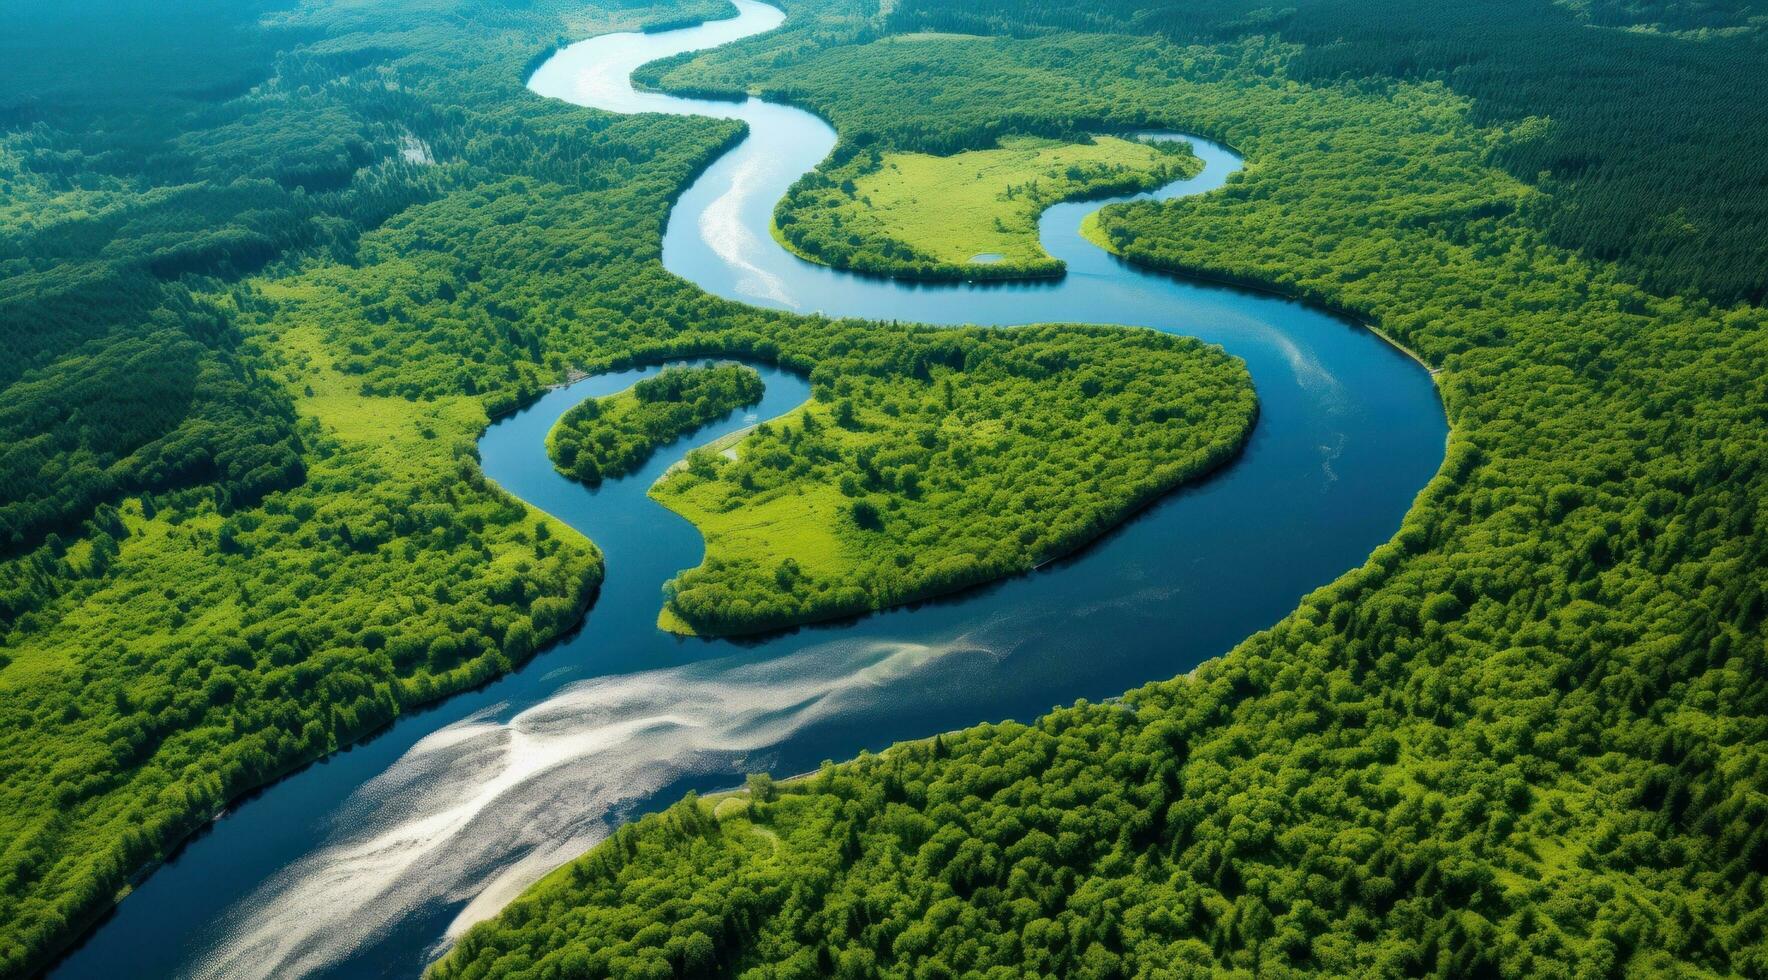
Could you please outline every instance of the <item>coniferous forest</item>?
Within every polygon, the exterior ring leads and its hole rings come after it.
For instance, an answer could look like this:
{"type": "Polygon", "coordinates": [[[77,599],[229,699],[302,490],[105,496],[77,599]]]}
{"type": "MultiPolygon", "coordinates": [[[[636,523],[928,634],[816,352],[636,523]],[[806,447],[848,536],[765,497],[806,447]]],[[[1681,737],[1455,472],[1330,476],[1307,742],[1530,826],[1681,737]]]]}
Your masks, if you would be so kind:
{"type": "MultiPolygon", "coordinates": [[[[1433,369],[1451,427],[1447,457],[1390,542],[1195,673],[1021,721],[979,724],[638,818],[467,933],[432,970],[437,977],[699,976],[1768,975],[1768,157],[1768,14],[1742,0],[1156,2],[786,0],[778,31],[645,67],[640,79],[668,91],[778,98],[828,119],[841,142],[776,215],[783,227],[877,160],[1147,129],[1195,131],[1244,153],[1247,168],[1211,195],[1107,207],[1085,233],[1129,263],[1297,296],[1374,325],[1433,369]]],[[[1233,459],[1258,405],[1234,358],[1192,341],[1072,325],[993,333],[777,313],[711,297],[661,266],[663,220],[680,190],[744,134],[730,121],[585,110],[527,92],[525,76],[570,39],[729,15],[724,0],[70,1],[0,6],[0,976],[38,974],[233,800],[437,700],[519,667],[591,611],[605,570],[595,543],[485,479],[474,444],[487,425],[574,374],[687,358],[774,364],[810,379],[812,402],[720,454],[695,453],[653,493],[706,530],[709,560],[660,597],[686,625],[733,633],[869,609],[1011,572],[1087,542],[1151,498],[1233,459]],[[830,548],[720,549],[720,530],[789,493],[830,531],[830,548]],[[1029,414],[984,445],[952,436],[1018,410],[1029,414]]],[[[586,408],[554,437],[607,478],[753,396],[745,369],[723,365],[586,408]]],[[[851,254],[908,254],[860,235],[851,254]]]]}

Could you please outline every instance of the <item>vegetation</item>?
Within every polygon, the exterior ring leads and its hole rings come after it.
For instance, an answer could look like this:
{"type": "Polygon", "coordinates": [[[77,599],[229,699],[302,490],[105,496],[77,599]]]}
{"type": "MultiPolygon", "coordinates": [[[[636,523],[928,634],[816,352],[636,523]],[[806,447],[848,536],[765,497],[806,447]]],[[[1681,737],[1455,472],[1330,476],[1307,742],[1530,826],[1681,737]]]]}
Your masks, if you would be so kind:
{"type": "Polygon", "coordinates": [[[917,278],[1019,278],[1060,275],[1064,264],[1043,252],[1036,230],[1043,209],[1062,200],[1137,192],[1198,172],[1199,164],[1183,142],[1098,137],[1082,145],[1015,136],[996,149],[967,151],[943,157],[920,153],[882,153],[876,148],[855,155],[843,165],[800,181],[776,209],[775,234],[790,250],[817,262],[874,273],[917,278]]]}
{"type": "Polygon", "coordinates": [[[523,70],[558,39],[729,11],[722,3],[585,7],[574,0],[358,3],[324,0],[281,11],[240,4],[75,4],[90,36],[9,6],[5,15],[43,21],[21,46],[31,71],[6,75],[7,128],[0,132],[0,448],[0,976],[34,973],[226,802],[427,702],[509,670],[579,619],[603,573],[592,544],[485,482],[472,454],[482,426],[568,374],[679,357],[740,356],[805,372],[831,392],[847,360],[906,375],[944,331],[762,312],[711,298],[664,271],[657,257],[667,203],[740,132],[727,121],[601,115],[530,95],[523,70]],[[144,58],[140,40],[170,33],[227,47],[188,89],[190,44],[144,58]]]}
{"type": "Polygon", "coordinates": [[[1768,139],[1768,72],[1761,71],[1768,18],[1751,2],[1478,0],[1443,4],[1388,0],[1306,0],[1274,7],[1261,0],[1219,0],[1166,4],[1118,0],[1078,7],[1033,0],[987,0],[962,4],[902,3],[888,19],[893,30],[1028,34],[1073,30],[1162,35],[1173,41],[1241,42],[1271,35],[1299,45],[1285,59],[1285,75],[1307,83],[1433,80],[1470,99],[1470,124],[1516,126],[1511,138],[1490,146],[1492,162],[1545,191],[1529,218],[1550,242],[1620,266],[1624,275],[1659,294],[1705,295],[1721,303],[1768,300],[1768,159],[1738,149],[1768,139]]]}
{"type": "MultiPolygon", "coordinates": [[[[292,171],[256,170],[227,181],[199,182],[201,159],[175,142],[180,123],[269,76],[276,44],[293,36],[253,27],[269,4],[196,0],[171,11],[137,0],[110,3],[77,0],[58,5],[9,4],[0,10],[0,60],[8,65],[0,90],[0,319],[0,388],[0,557],[40,545],[48,534],[76,532],[100,504],[114,504],[123,494],[209,487],[225,502],[247,503],[301,481],[302,457],[290,402],[279,390],[256,382],[227,311],[177,282],[182,276],[248,270],[309,236],[313,204],[297,193],[292,171]]],[[[279,157],[295,168],[306,164],[291,146],[279,157]]]]}
{"type": "MultiPolygon", "coordinates": [[[[365,390],[349,349],[320,328],[326,271],[353,267],[363,234],[411,203],[492,180],[515,159],[545,167],[578,155],[567,141],[548,159],[543,125],[508,131],[525,113],[519,70],[541,38],[581,26],[537,15],[499,32],[440,26],[431,13],[386,5],[369,12],[316,5],[272,30],[256,26],[262,4],[7,4],[0,43],[7,46],[0,161],[0,625],[0,976],[29,975],[129,888],[127,883],[232,798],[424,702],[506,670],[576,621],[602,573],[597,552],[575,532],[523,507],[483,481],[471,454],[486,417],[529,391],[518,371],[492,377],[494,392],[451,391],[413,400],[365,390]],[[410,139],[435,151],[424,164],[400,152],[410,139]],[[428,59],[449,49],[475,56],[444,66],[428,59]]],[[[644,10],[606,14],[602,27],[637,22],[644,10]]],[[[403,316],[392,303],[355,317],[403,316]]]]}
{"type": "Polygon", "coordinates": [[[561,473],[591,485],[632,472],[644,464],[656,449],[723,416],[737,408],[759,402],[764,388],[758,372],[736,364],[697,368],[671,367],[619,394],[585,401],[564,414],[547,437],[547,453],[561,473]]]}
{"type": "Polygon", "coordinates": [[[867,351],[821,362],[812,375],[816,396],[805,408],[782,420],[763,424],[736,446],[736,460],[702,449],[652,491],[654,497],[694,522],[707,538],[706,560],[667,584],[663,626],[700,632],[749,632],[882,608],[1020,572],[1091,541],[1132,511],[1187,480],[1219,467],[1236,453],[1255,421],[1256,401],[1244,365],[1211,346],[1154,332],[1089,327],[933,332],[888,350],[886,359],[867,351]]]}
{"type": "MultiPolygon", "coordinates": [[[[1586,29],[1568,7],[1526,1],[1397,6],[1315,0],[1276,14],[1215,5],[898,4],[882,24],[860,3],[800,1],[779,33],[657,68],[659,81],[701,91],[749,87],[816,108],[854,145],[946,152],[1015,134],[1152,125],[1211,134],[1245,151],[1249,166],[1221,192],[1197,199],[1109,208],[1092,232],[1133,260],[1302,294],[1369,319],[1436,367],[1453,431],[1447,460],[1395,537],[1366,563],[1193,676],[1150,685],[1112,704],[1077,703],[1026,724],[985,725],[851,761],[712,814],[692,799],[625,829],[464,937],[436,976],[669,976],[721,971],[757,976],[1250,974],[1603,976],[1760,974],[1768,970],[1768,638],[1766,634],[1768,313],[1737,298],[1760,295],[1759,162],[1739,153],[1761,117],[1758,34],[1692,37],[1586,29]],[[1011,36],[874,42],[878,34],[931,27],[1011,36]],[[1308,22],[1345,24],[1312,40],[1296,33],[1308,22]],[[1576,166],[1543,168],[1518,164],[1543,154],[1576,166]],[[1432,20],[1442,44],[1407,32],[1432,20]]],[[[1725,7],[1631,6],[1685,25],[1725,7]]]]}
{"type": "MultiPolygon", "coordinates": [[[[1285,972],[1587,975],[1768,972],[1768,691],[1763,681],[1768,319],[1763,312],[1763,113],[1760,29],[1741,5],[1490,0],[1448,6],[1313,0],[1274,11],[1237,0],[1143,9],[1126,0],[1079,7],[987,0],[962,5],[796,0],[779,34],[653,69],[668,85],[789,97],[826,115],[843,135],[836,168],[868,150],[941,154],[1154,126],[1210,133],[1246,151],[1249,169],[1210,198],[1110,210],[1093,232],[1132,259],[1301,293],[1371,319],[1437,367],[1454,430],[1448,461],[1390,545],[1193,678],[866,757],[708,815],[695,800],[625,830],[466,937],[439,974],[788,972],[1285,972]]],[[[428,700],[505,670],[575,619],[601,574],[591,545],[484,483],[470,449],[483,423],[565,373],[673,356],[743,355],[810,373],[818,394],[806,417],[837,411],[848,364],[894,403],[916,407],[914,354],[969,335],[751,311],[698,294],[655,261],[667,201],[737,130],[715,121],[608,117],[527,97],[521,70],[557,39],[721,10],[442,0],[368,5],[322,1],[288,11],[235,3],[10,5],[0,135],[0,446],[0,637],[0,974],[30,974],[225,801],[428,700]],[[115,29],[67,30],[50,7],[115,29]],[[151,29],[166,57],[139,60],[151,29]]],[[[881,491],[846,499],[836,461],[811,460],[859,530],[913,511],[881,491]]],[[[818,433],[843,461],[864,448],[825,419],[818,433]]],[[[753,448],[707,482],[721,488],[763,460],[753,448]]]]}

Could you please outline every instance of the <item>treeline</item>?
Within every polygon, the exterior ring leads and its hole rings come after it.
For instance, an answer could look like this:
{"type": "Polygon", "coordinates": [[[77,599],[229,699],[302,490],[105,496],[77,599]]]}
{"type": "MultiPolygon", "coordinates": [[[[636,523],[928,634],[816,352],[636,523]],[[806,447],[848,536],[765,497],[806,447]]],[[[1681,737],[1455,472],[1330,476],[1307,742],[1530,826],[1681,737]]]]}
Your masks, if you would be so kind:
{"type": "Polygon", "coordinates": [[[670,609],[701,633],[741,633],[875,610],[1021,572],[1092,540],[1136,508],[1231,459],[1252,429],[1258,406],[1244,365],[1211,346],[1150,331],[1069,327],[955,331],[910,335],[889,346],[867,345],[820,361],[812,374],[814,402],[796,416],[760,426],[741,443],[736,461],[703,452],[653,490],[654,497],[700,525],[708,537],[705,562],[665,585],[670,609]],[[722,534],[719,516],[761,514],[764,505],[794,508],[771,533],[722,534]],[[791,531],[815,526],[832,530],[833,548],[820,536],[791,531]]]}
{"type": "MultiPolygon", "coordinates": [[[[982,38],[951,40],[894,40],[844,49],[841,58],[831,57],[825,45],[832,41],[864,40],[875,35],[876,28],[863,20],[837,27],[789,18],[783,27],[736,50],[667,59],[641,67],[634,78],[677,94],[707,97],[735,97],[758,82],[763,96],[799,104],[837,122],[840,140],[829,162],[838,164],[875,147],[943,155],[997,147],[1003,137],[1028,136],[1083,143],[1094,133],[1170,128],[1180,114],[1142,102],[1122,106],[1103,96],[1086,105],[1044,98],[1036,91],[1013,91],[1003,81],[972,75],[970,92],[922,84],[975,59],[985,61],[1001,52],[1001,41],[982,38]],[[886,93],[906,85],[921,86],[934,104],[914,107],[892,105],[886,93]],[[791,58],[791,78],[782,77],[775,59],[791,58]]],[[[1073,56],[1057,53],[1048,66],[1052,83],[1061,81],[1060,71],[1073,56]]]]}
{"type": "Polygon", "coordinates": [[[656,376],[639,382],[629,391],[598,399],[588,399],[564,414],[547,437],[547,453],[561,473],[591,485],[627,474],[642,466],[657,449],[739,408],[760,401],[764,385],[755,369],[729,363],[715,366],[666,368],[656,376]]]}
{"type": "MultiPolygon", "coordinates": [[[[1767,685],[1764,681],[1767,442],[1768,313],[1637,288],[1630,269],[1555,246],[1534,209],[1542,198],[1494,166],[1497,139],[1456,95],[1434,85],[1292,84],[1283,67],[1295,51],[1248,37],[1206,53],[1153,41],[1023,30],[1023,41],[840,45],[844,34],[810,46],[820,7],[797,7],[801,34],[695,62],[682,79],[746,71],[765,90],[795,89],[837,121],[910,115],[974,89],[1036,99],[1062,114],[1111,98],[1131,112],[1182,105],[1186,122],[1243,150],[1250,166],[1214,195],[1105,210],[1100,237],[1134,261],[1279,289],[1359,313],[1435,365],[1454,433],[1446,461],[1393,538],[1360,567],[1191,677],[1153,684],[1116,703],[1061,708],[1029,725],[986,725],[836,765],[720,821],[688,802],[627,828],[464,937],[437,976],[766,976],[1264,974],[1503,976],[1752,975],[1768,971],[1767,685]]],[[[1658,63],[1647,58],[1615,76],[1620,89],[1656,84],[1658,63]]],[[[1100,8],[1032,8],[1040,17],[1094,17],[1100,8]]],[[[1343,44],[1385,27],[1374,13],[1343,44]]],[[[1671,194],[1703,195],[1698,174],[1671,194]]]]}
{"type": "Polygon", "coordinates": [[[736,15],[735,8],[725,0],[684,0],[673,6],[674,14],[646,22],[640,30],[644,33],[659,33],[693,26],[706,22],[730,18],[736,15]]]}
{"type": "Polygon", "coordinates": [[[1470,3],[1420,4],[1397,0],[1309,0],[1276,8],[1255,0],[1219,0],[1169,6],[1122,0],[1077,9],[1033,0],[997,0],[959,5],[911,1],[894,6],[888,22],[893,29],[1021,34],[1068,30],[1142,35],[1153,32],[1181,42],[1273,34],[1302,46],[1286,64],[1289,75],[1318,85],[1357,79],[1438,80],[1474,100],[1476,120],[1513,126],[1516,135],[1493,149],[1493,158],[1517,177],[1536,183],[1548,194],[1532,217],[1554,242],[1619,265],[1652,291],[1703,294],[1718,301],[1762,303],[1768,296],[1768,159],[1739,149],[1768,141],[1768,42],[1759,12],[1740,2],[1566,5],[1536,0],[1476,0],[1470,3]],[[1706,31],[1693,38],[1664,31],[1706,31]]]}

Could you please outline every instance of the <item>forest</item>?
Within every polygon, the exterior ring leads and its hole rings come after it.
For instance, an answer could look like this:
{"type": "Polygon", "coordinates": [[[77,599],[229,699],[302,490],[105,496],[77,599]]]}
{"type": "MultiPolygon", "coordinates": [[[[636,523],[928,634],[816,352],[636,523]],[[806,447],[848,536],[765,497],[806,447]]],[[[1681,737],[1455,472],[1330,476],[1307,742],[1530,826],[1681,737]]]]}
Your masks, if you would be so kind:
{"type": "Polygon", "coordinates": [[[1258,406],[1244,365],[1211,345],[1150,331],[1070,327],[936,332],[885,349],[823,360],[812,373],[814,400],[801,411],[761,425],[732,449],[734,459],[701,449],[651,491],[653,497],[695,523],[707,538],[706,560],[666,584],[665,625],[705,634],[753,632],[880,609],[1021,572],[1092,541],[1135,509],[1233,459],[1253,427],[1258,406]]]}
{"type": "Polygon", "coordinates": [[[1657,293],[1702,295],[1723,303],[1768,301],[1768,267],[1760,260],[1768,232],[1768,159],[1744,150],[1768,140],[1768,73],[1762,72],[1765,13],[1748,2],[1665,0],[1560,3],[1481,0],[1453,3],[1415,3],[1408,0],[1305,0],[1276,7],[1252,0],[1161,4],[1140,0],[1113,0],[1079,7],[1034,0],[982,0],[963,4],[901,3],[889,14],[889,29],[1021,36],[1065,32],[1163,36],[1177,42],[1234,42],[1273,37],[1297,46],[1285,59],[1286,76],[1305,83],[1360,85],[1434,81],[1471,100],[1469,123],[1517,127],[1513,137],[1489,147],[1493,163],[1546,191],[1529,217],[1550,242],[1618,265],[1630,279],[1657,293]]]}
{"type": "Polygon", "coordinates": [[[1723,15],[1724,5],[1490,3],[1377,7],[1321,0],[1278,12],[1196,6],[897,3],[882,24],[862,2],[800,0],[777,33],[651,69],[655,83],[697,93],[751,90],[814,108],[853,146],[940,153],[992,145],[1001,137],[1157,125],[1209,135],[1243,151],[1249,166],[1215,195],[1106,209],[1090,234],[1133,261],[1303,296],[1373,323],[1435,367],[1453,429],[1447,459],[1392,541],[1282,620],[1196,671],[1101,704],[1079,702],[1025,723],[986,724],[823,767],[819,774],[716,801],[687,800],[628,826],[462,938],[434,976],[1087,976],[1259,974],[1499,976],[1754,975],[1768,971],[1768,702],[1763,567],[1768,561],[1768,314],[1761,309],[1760,159],[1737,152],[1760,131],[1760,22],[1723,15]],[[1408,32],[1435,18],[1440,49],[1408,32]],[[1467,23],[1509,17],[1484,38],[1467,23]]]}
{"type": "MultiPolygon", "coordinates": [[[[161,25],[155,5],[75,5],[105,26],[89,39],[27,16],[21,51],[54,50],[53,71],[6,79],[7,126],[0,134],[0,340],[5,344],[0,555],[0,976],[35,974],[231,801],[430,702],[514,669],[583,619],[603,577],[594,543],[489,484],[474,458],[485,424],[576,373],[688,358],[740,358],[805,373],[828,396],[848,359],[909,377],[943,332],[910,325],[785,316],[713,299],[665,271],[658,260],[663,217],[674,194],[741,133],[733,123],[664,117],[616,117],[537,98],[524,88],[525,73],[561,39],[728,11],[721,3],[587,7],[573,0],[517,5],[450,0],[428,3],[186,6],[161,25]],[[139,34],[232,39],[211,80],[190,89],[188,45],[137,61],[139,34]],[[91,85],[57,86],[82,71],[91,85]]],[[[1061,485],[1052,472],[1024,488],[1047,497],[1061,485]]],[[[1019,455],[1033,435],[1017,433],[1002,447],[1019,455]]]]}
{"type": "Polygon", "coordinates": [[[752,368],[732,364],[701,367],[667,367],[655,377],[638,382],[628,391],[597,399],[587,399],[561,417],[547,438],[547,454],[561,473],[591,485],[632,472],[649,459],[655,450],[737,409],[758,402],[763,392],[762,380],[752,368]]]}
{"type": "MultiPolygon", "coordinates": [[[[1768,731],[1762,567],[1768,566],[1768,314],[1764,314],[1764,41],[1758,15],[1735,3],[1486,0],[1465,4],[1031,4],[789,0],[786,27],[728,50],[652,67],[644,76],[679,91],[764,93],[819,111],[842,135],[824,176],[870,149],[937,154],[1143,128],[1187,129],[1233,144],[1250,166],[1214,196],[1108,210],[1091,233],[1130,260],[1308,297],[1375,324],[1435,367],[1454,431],[1447,460],[1391,543],[1192,677],[889,749],[711,807],[692,799],[630,825],[464,937],[437,975],[675,975],[1287,973],[1589,976],[1768,974],[1768,731]]],[[[657,261],[667,202],[739,132],[728,122],[599,114],[528,96],[523,73],[562,39],[725,13],[722,2],[599,6],[561,0],[159,5],[77,2],[4,8],[0,85],[0,941],[0,976],[34,975],[227,802],[428,702],[514,668],[579,620],[603,574],[593,544],[484,481],[472,445],[486,423],[569,374],[675,358],[744,357],[809,374],[819,445],[857,463],[866,431],[838,426],[843,378],[906,408],[967,396],[955,364],[894,358],[962,334],[757,311],[704,296],[657,261]]],[[[856,534],[917,507],[896,482],[848,498],[829,460],[804,457],[856,534]]],[[[752,452],[693,478],[740,495],[771,457],[752,452]]],[[[756,439],[807,448],[801,420],[756,439]]]]}
{"type": "MultiPolygon", "coordinates": [[[[506,671],[579,620],[601,576],[593,545],[484,482],[471,453],[479,429],[563,360],[494,377],[495,393],[411,399],[374,396],[319,335],[300,295],[271,285],[304,269],[353,265],[364,235],[413,203],[550,165],[568,179],[597,156],[566,140],[549,159],[546,121],[523,128],[522,65],[552,38],[594,23],[566,23],[557,9],[512,16],[496,30],[440,25],[413,8],[272,10],[268,3],[76,3],[0,6],[0,331],[0,820],[0,976],[34,975],[190,833],[239,795],[375,729],[412,707],[506,671]],[[476,76],[429,62],[429,46],[472,52],[476,76]]],[[[607,11],[602,27],[639,24],[650,10],[607,11]]],[[[583,120],[566,113],[552,132],[573,135],[583,120]]],[[[685,153],[708,152],[724,136],[712,133],[685,153]]]]}

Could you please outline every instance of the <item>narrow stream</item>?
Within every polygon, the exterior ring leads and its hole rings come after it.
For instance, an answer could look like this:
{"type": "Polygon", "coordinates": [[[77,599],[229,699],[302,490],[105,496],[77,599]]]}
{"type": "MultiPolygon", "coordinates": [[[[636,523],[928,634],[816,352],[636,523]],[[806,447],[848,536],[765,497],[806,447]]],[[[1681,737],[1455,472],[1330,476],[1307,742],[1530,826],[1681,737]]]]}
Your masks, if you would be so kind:
{"type": "MultiPolygon", "coordinates": [[[[663,257],[667,268],[717,295],[779,309],[892,319],[995,325],[1064,320],[1135,325],[1201,337],[1245,359],[1261,398],[1261,418],[1244,455],[1225,471],[1152,507],[1094,546],[1037,572],[941,601],[749,642],[682,640],[654,629],[662,581],[699,561],[703,544],[693,527],[648,499],[644,490],[691,446],[793,407],[808,395],[803,379],[765,368],[766,398],[662,452],[638,473],[591,491],[553,472],[543,442],[555,419],[584,398],[621,390],[657,369],[606,374],[560,390],[488,428],[480,443],[484,471],[512,493],[584,531],[607,553],[607,584],[583,628],[512,675],[404,718],[374,739],[297,773],[243,802],[145,882],[56,972],[56,976],[413,976],[461,930],[634,815],[666,805],[687,790],[728,787],[750,771],[797,772],[871,748],[983,721],[1030,718],[1056,704],[1105,696],[1186,671],[1284,616],[1303,594],[1355,566],[1396,530],[1412,499],[1441,463],[1446,427],[1435,389],[1421,367],[1367,331],[1293,301],[1141,271],[1104,254],[1078,236],[1079,221],[1102,202],[1054,206],[1040,222],[1045,249],[1069,263],[1065,279],[1018,284],[912,284],[854,275],[797,260],[768,236],[770,210],[788,185],[825,156],[836,135],[821,119],[786,105],[682,99],[631,89],[631,69],[666,55],[724,44],[777,27],[784,15],[754,0],[736,0],[739,17],[672,32],[602,36],[559,51],[529,82],[537,93],[616,112],[664,112],[742,118],[751,134],[694,182],[670,214],[663,257]]],[[[1221,185],[1241,162],[1228,148],[1191,138],[1207,169],[1153,193],[1158,198],[1206,192],[1221,185]]]]}

